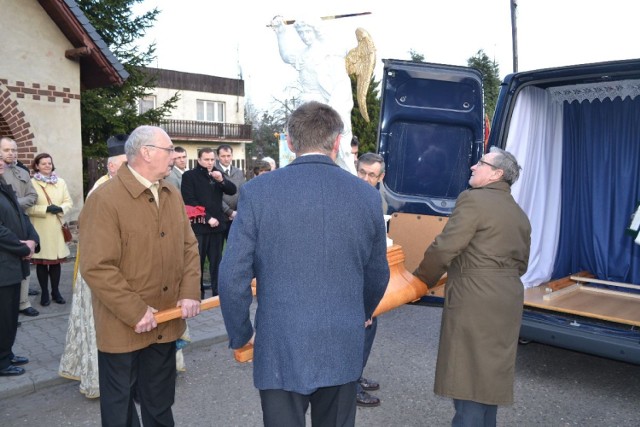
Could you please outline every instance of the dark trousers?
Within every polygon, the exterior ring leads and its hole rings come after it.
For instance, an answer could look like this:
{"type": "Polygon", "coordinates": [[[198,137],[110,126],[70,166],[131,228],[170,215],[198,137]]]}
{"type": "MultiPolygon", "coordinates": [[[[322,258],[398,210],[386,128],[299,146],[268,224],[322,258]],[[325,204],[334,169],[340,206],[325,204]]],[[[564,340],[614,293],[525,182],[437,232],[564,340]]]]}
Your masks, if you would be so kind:
{"type": "Polygon", "coordinates": [[[489,405],[467,400],[453,399],[453,401],[456,412],[452,421],[452,427],[495,427],[497,420],[497,405],[489,405]]]}
{"type": "MultiPolygon", "coordinates": [[[[366,367],[375,337],[377,329],[377,317],[373,317],[371,326],[365,329],[364,357],[363,358],[363,372],[360,376],[364,376],[364,368],[366,367]]],[[[357,393],[364,391],[358,381],[357,386],[357,393]]]]}
{"type": "MultiPolygon", "coordinates": [[[[201,269],[204,273],[205,258],[209,260],[209,270],[211,281],[211,287],[213,296],[218,295],[218,270],[221,259],[222,249],[223,233],[211,233],[209,234],[196,234],[199,247],[200,263],[201,269]]],[[[203,272],[201,277],[201,292],[204,291],[203,283],[203,272]]]]}
{"type": "Polygon", "coordinates": [[[227,227],[223,234],[224,234],[223,245],[227,242],[232,224],[233,224],[233,220],[229,220],[227,224],[227,227]]]}
{"type": "Polygon", "coordinates": [[[281,390],[260,390],[261,403],[263,414],[263,422],[265,427],[292,427],[305,426],[305,415],[310,403],[312,426],[317,427],[349,427],[355,425],[356,408],[355,391],[355,381],[344,385],[320,388],[312,394],[307,395],[281,390]]]}
{"type": "Polygon", "coordinates": [[[170,343],[155,344],[143,349],[126,353],[107,353],[98,351],[101,418],[103,427],[139,427],[140,423],[133,399],[136,394],[140,403],[142,422],[144,426],[175,426],[171,408],[174,402],[176,377],[175,341],[170,343]]]}
{"type": "Polygon", "coordinates": [[[14,356],[12,352],[12,347],[14,344],[17,332],[17,328],[19,311],[20,289],[20,283],[12,285],[0,287],[0,369],[5,369],[11,365],[11,360],[14,356]]]}

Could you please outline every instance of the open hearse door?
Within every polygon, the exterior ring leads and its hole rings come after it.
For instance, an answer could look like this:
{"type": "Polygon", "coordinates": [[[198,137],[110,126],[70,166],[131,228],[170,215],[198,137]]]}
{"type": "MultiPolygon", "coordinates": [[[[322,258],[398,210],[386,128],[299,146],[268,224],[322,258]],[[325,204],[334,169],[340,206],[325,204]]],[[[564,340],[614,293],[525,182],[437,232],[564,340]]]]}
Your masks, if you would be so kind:
{"type": "Polygon", "coordinates": [[[478,71],[470,68],[396,60],[384,60],[384,70],[379,131],[379,152],[385,160],[386,171],[381,190],[387,213],[392,216],[389,233],[394,242],[402,246],[405,256],[405,265],[408,271],[413,271],[420,261],[429,242],[442,230],[459,194],[467,188],[470,175],[470,168],[483,155],[483,116],[482,76],[478,71]]]}
{"type": "MultiPolygon", "coordinates": [[[[625,232],[640,201],[640,60],[627,60],[523,72],[507,76],[503,81],[488,143],[512,151],[523,168],[520,179],[512,188],[513,196],[530,218],[532,225],[532,245],[529,269],[523,277],[526,289],[521,338],[633,363],[640,364],[640,246],[625,232]]],[[[446,66],[399,61],[385,61],[379,141],[379,150],[389,165],[381,191],[391,213],[390,236],[406,251],[408,271],[413,271],[426,247],[442,228],[458,194],[466,188],[470,167],[482,154],[482,95],[479,89],[468,89],[473,78],[461,76],[470,69],[450,66],[451,76],[446,76],[446,66]],[[442,89],[457,83],[462,83],[462,89],[442,89]]]]}

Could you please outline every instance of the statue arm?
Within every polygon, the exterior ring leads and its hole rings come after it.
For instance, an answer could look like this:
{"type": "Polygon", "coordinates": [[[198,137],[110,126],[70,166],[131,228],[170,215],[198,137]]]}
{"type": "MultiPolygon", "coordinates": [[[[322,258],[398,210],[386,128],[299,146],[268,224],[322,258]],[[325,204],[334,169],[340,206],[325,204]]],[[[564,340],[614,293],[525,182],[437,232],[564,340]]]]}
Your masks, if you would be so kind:
{"type": "Polygon", "coordinates": [[[297,58],[299,57],[304,49],[304,45],[291,25],[289,26],[283,24],[281,17],[277,16],[272,22],[271,25],[276,35],[278,43],[279,51],[282,61],[295,67],[296,67],[297,58]]]}

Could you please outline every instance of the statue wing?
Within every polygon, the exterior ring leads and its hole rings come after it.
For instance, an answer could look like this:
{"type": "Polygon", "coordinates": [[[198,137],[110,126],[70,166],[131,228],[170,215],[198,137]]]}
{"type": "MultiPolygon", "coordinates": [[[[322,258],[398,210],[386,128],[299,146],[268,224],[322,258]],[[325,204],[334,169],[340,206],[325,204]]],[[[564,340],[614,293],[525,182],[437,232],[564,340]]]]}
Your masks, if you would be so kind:
{"type": "Polygon", "coordinates": [[[355,74],[356,78],[357,98],[358,105],[362,116],[366,122],[370,121],[367,109],[366,97],[375,66],[375,46],[371,37],[365,29],[361,28],[357,28],[356,33],[356,37],[358,41],[358,45],[354,48],[350,50],[345,59],[347,74],[355,74]]]}

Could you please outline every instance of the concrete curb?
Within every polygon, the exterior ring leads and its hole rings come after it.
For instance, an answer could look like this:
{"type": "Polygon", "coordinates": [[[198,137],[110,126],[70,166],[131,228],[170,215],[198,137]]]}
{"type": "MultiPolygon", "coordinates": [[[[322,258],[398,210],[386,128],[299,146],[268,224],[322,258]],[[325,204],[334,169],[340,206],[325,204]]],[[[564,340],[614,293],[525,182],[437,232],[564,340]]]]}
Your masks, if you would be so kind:
{"type": "MultiPolygon", "coordinates": [[[[49,371],[48,375],[33,379],[25,375],[17,377],[12,377],[0,378],[0,401],[12,397],[17,397],[26,395],[41,391],[48,388],[70,382],[77,382],[77,381],[59,376],[56,369],[55,371],[49,371]]],[[[217,344],[228,340],[228,335],[225,333],[211,333],[192,340],[186,348],[200,348],[217,344]]],[[[62,316],[60,315],[55,315],[51,317],[62,316]]],[[[25,365],[27,370],[29,365],[25,365]]]]}
{"type": "MultiPolygon", "coordinates": [[[[29,364],[25,365],[26,373],[16,377],[0,377],[0,401],[7,398],[26,395],[69,382],[78,382],[58,375],[60,359],[64,349],[68,324],[68,318],[72,303],[72,285],[75,251],[75,245],[68,262],[62,264],[62,273],[60,285],[60,292],[67,302],[63,305],[52,303],[46,307],[39,305],[40,295],[30,296],[31,305],[41,313],[35,317],[20,315],[19,320],[22,324],[18,329],[16,340],[12,351],[17,355],[29,358],[29,364]]],[[[190,348],[198,348],[218,344],[228,339],[220,309],[215,309],[202,312],[199,316],[188,320],[191,343],[184,349],[187,356],[190,348]]],[[[34,268],[32,268],[31,287],[38,287],[34,268]]],[[[255,312],[255,304],[251,311],[255,312]]]]}

